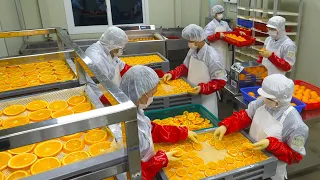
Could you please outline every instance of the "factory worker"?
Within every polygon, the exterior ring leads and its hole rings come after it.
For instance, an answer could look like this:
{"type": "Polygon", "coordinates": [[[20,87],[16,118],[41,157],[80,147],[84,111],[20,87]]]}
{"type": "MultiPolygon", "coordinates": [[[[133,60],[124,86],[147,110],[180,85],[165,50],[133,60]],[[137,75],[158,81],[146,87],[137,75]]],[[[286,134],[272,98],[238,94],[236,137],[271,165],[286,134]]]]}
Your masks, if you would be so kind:
{"type": "Polygon", "coordinates": [[[201,104],[203,105],[217,117],[218,117],[218,108],[216,92],[224,87],[226,83],[226,72],[220,60],[220,57],[215,49],[206,44],[204,30],[200,27],[196,25],[192,24],[183,29],[182,34],[183,38],[189,41],[188,45],[190,49],[185,59],[183,64],[175,68],[175,69],[164,75],[164,80],[168,81],[172,79],[176,79],[182,76],[187,77],[188,81],[195,85],[195,94],[201,94],[201,104]]]}
{"type": "Polygon", "coordinates": [[[294,42],[286,35],[286,31],[285,27],[286,19],[280,16],[275,16],[270,18],[267,24],[268,31],[269,37],[265,41],[263,49],[259,51],[260,56],[258,62],[263,64],[267,69],[269,75],[274,74],[286,74],[286,72],[290,71],[295,63],[296,59],[296,46],[294,42]]]}
{"type": "Polygon", "coordinates": [[[120,89],[128,96],[130,100],[134,102],[138,108],[137,116],[138,124],[139,145],[140,149],[141,158],[142,174],[142,179],[149,180],[153,179],[158,172],[158,171],[167,166],[168,162],[172,161],[179,160],[173,156],[174,152],[166,153],[161,150],[155,153],[153,143],[168,142],[174,143],[188,138],[193,141],[197,142],[197,137],[196,133],[189,131],[186,127],[170,126],[164,126],[158,125],[150,121],[150,119],[144,115],[144,109],[148,107],[153,101],[153,97],[156,92],[159,81],[157,74],[150,68],[145,66],[138,65],[131,68],[122,78],[120,85],[120,89]]]}
{"type": "Polygon", "coordinates": [[[231,60],[229,63],[228,55],[228,51],[229,51],[228,47],[228,43],[225,42],[221,40],[220,39],[224,37],[223,31],[224,32],[231,32],[232,30],[229,26],[227,22],[222,20],[223,19],[224,7],[220,5],[216,5],[212,8],[211,13],[212,17],[213,15],[213,20],[209,23],[208,23],[204,29],[206,38],[209,36],[214,35],[215,38],[208,40],[210,43],[210,45],[216,49],[221,57],[221,61],[227,69],[231,66],[231,60]]]}
{"type": "Polygon", "coordinates": [[[228,134],[239,131],[249,126],[250,126],[249,134],[257,143],[253,144],[255,150],[261,150],[265,149],[271,153],[280,160],[277,167],[276,175],[270,178],[274,180],[283,180],[287,175],[286,166],[301,161],[306,154],[305,145],[308,135],[309,129],[303,121],[298,111],[294,108],[290,104],[294,90],[294,85],[293,81],[280,74],[274,74],[265,78],[260,89],[257,91],[262,97],[250,103],[247,110],[236,112],[231,116],[225,119],[219,123],[219,128],[217,128],[214,134],[215,138],[221,140],[225,134],[228,134]]]}

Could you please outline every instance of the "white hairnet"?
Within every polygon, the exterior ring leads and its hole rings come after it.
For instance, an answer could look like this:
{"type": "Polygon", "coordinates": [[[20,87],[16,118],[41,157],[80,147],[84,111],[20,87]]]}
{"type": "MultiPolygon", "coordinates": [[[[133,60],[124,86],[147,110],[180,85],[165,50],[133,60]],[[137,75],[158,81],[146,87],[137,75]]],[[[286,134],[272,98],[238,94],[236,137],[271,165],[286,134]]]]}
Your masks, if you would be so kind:
{"type": "Polygon", "coordinates": [[[104,32],[100,38],[99,42],[105,47],[108,52],[113,51],[111,50],[117,49],[124,48],[125,44],[128,42],[128,38],[125,32],[121,29],[115,26],[111,26],[104,32]]]}
{"type": "Polygon", "coordinates": [[[286,21],[286,19],[280,16],[275,16],[273,17],[268,20],[267,27],[276,28],[279,34],[277,38],[277,39],[285,35],[286,33],[285,25],[286,21]]]}
{"type": "Polygon", "coordinates": [[[159,78],[155,71],[152,69],[148,67],[140,65],[136,65],[129,69],[122,78],[120,85],[120,89],[135,103],[136,102],[145,94],[152,90],[159,82],[159,78]]]}
{"type": "MultiPolygon", "coordinates": [[[[285,76],[281,74],[272,74],[274,75],[267,76],[264,80],[262,84],[262,90],[266,93],[275,97],[276,100],[280,101],[280,105],[282,105],[290,103],[291,101],[294,90],[294,82],[290,79],[289,79],[285,76]]],[[[260,94],[260,95],[264,96],[261,94],[260,94]]]]}
{"type": "Polygon", "coordinates": [[[206,39],[205,34],[203,28],[200,27],[200,26],[193,24],[191,24],[189,25],[183,29],[182,33],[182,37],[187,40],[189,41],[193,41],[200,42],[206,39]]]}
{"type": "Polygon", "coordinates": [[[211,11],[211,15],[214,16],[217,14],[221,13],[225,11],[223,6],[219,5],[214,5],[216,6],[213,6],[211,11]]]}

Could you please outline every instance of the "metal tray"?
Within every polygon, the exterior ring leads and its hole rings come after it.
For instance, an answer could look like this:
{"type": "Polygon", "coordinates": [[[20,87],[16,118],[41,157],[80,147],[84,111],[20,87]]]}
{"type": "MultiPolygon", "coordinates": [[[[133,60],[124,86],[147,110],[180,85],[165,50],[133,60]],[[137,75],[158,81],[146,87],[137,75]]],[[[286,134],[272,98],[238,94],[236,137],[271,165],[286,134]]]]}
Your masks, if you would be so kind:
{"type": "MultiPolygon", "coordinates": [[[[246,166],[220,174],[211,177],[203,178],[206,180],[243,180],[262,179],[266,179],[271,177],[275,175],[278,161],[273,155],[265,151],[263,151],[269,158],[264,161],[259,162],[251,165],[246,166]]],[[[157,175],[156,178],[159,180],[167,180],[169,179],[166,175],[162,169],[157,175]]],[[[201,134],[211,132],[215,130],[217,128],[212,128],[214,129],[212,129],[203,130],[196,133],[201,134]]],[[[241,135],[242,134],[252,142],[254,142],[254,141],[248,134],[243,131],[241,131],[241,135]]]]}

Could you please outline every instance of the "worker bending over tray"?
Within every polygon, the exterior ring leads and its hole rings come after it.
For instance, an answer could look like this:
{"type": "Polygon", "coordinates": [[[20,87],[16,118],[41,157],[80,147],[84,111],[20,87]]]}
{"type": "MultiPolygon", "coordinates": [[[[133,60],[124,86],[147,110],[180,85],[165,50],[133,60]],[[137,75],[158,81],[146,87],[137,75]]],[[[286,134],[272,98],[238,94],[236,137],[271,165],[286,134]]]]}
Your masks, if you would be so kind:
{"type": "Polygon", "coordinates": [[[197,133],[190,131],[188,131],[187,127],[170,126],[166,125],[161,126],[154,123],[150,121],[148,117],[144,115],[144,111],[153,101],[153,97],[156,92],[159,81],[159,77],[158,76],[153,69],[145,66],[138,65],[132,67],[122,78],[120,85],[120,89],[128,96],[131,101],[135,103],[138,108],[137,116],[138,124],[138,128],[139,142],[141,161],[142,175],[142,179],[146,180],[150,180],[154,178],[157,173],[164,167],[166,167],[169,161],[175,161],[180,160],[172,155],[176,152],[175,151],[166,153],[161,150],[155,153],[153,143],[169,142],[174,143],[188,138],[193,141],[197,143],[197,133]]]}
{"type": "Polygon", "coordinates": [[[308,133],[309,129],[303,121],[297,110],[290,104],[294,90],[294,82],[281,74],[275,74],[269,76],[264,79],[262,86],[258,91],[260,98],[250,103],[247,110],[242,110],[225,119],[219,123],[219,126],[214,133],[215,138],[221,140],[225,134],[228,134],[242,130],[250,125],[250,130],[249,134],[257,143],[253,144],[255,150],[267,150],[280,160],[277,167],[276,175],[270,178],[274,180],[282,180],[287,178],[286,166],[301,161],[306,154],[305,148],[305,144],[308,137],[308,133]]]}

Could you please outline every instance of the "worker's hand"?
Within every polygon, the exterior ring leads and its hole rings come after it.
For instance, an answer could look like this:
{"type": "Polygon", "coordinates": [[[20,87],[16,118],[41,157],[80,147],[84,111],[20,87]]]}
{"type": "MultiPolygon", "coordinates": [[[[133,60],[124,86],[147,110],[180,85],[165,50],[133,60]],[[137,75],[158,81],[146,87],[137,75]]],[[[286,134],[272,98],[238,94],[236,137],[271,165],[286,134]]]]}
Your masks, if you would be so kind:
{"type": "Polygon", "coordinates": [[[246,35],[246,33],[242,31],[239,31],[239,34],[242,35],[246,35]]]}
{"type": "Polygon", "coordinates": [[[223,137],[225,134],[227,130],[226,126],[223,125],[219,127],[215,130],[214,135],[214,139],[219,140],[221,141],[223,138],[223,137]]]}
{"type": "Polygon", "coordinates": [[[265,58],[269,58],[272,54],[273,53],[267,50],[260,50],[259,53],[261,56],[265,58]]]}
{"type": "Polygon", "coordinates": [[[220,37],[221,39],[225,37],[224,33],[220,33],[220,37]]]}
{"type": "Polygon", "coordinates": [[[170,81],[172,78],[172,74],[168,73],[167,73],[163,76],[163,80],[166,81],[170,81]]]}
{"type": "Polygon", "coordinates": [[[269,146],[270,142],[268,139],[263,139],[258,142],[253,144],[254,150],[263,150],[267,148],[269,146]]]}
{"type": "Polygon", "coordinates": [[[195,132],[191,131],[188,131],[188,139],[192,141],[193,142],[198,143],[198,136],[195,132]]]}
{"type": "Polygon", "coordinates": [[[167,156],[169,162],[173,162],[178,161],[181,159],[179,158],[174,157],[174,154],[178,152],[176,151],[169,151],[171,152],[166,152],[166,156],[167,156]]]}
{"type": "Polygon", "coordinates": [[[199,86],[197,86],[193,88],[193,91],[188,92],[193,95],[198,95],[201,91],[201,87],[199,86]]]}

